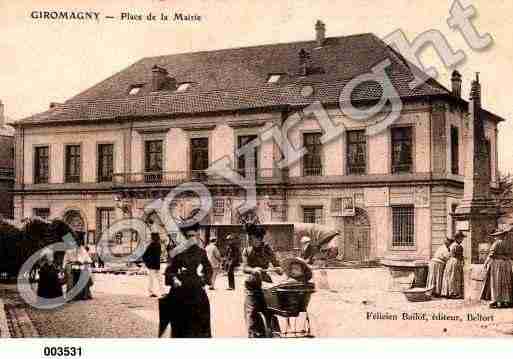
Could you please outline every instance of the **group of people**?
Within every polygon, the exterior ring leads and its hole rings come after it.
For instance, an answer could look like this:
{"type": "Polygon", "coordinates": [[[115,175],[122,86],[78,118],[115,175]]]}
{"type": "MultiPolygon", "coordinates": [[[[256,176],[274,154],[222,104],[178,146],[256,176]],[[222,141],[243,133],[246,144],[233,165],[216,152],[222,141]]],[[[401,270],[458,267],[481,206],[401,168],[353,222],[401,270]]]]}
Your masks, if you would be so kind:
{"type": "MultiPolygon", "coordinates": [[[[507,237],[512,228],[495,231],[489,235],[493,240],[486,260],[484,264],[483,283],[480,299],[490,301],[490,308],[509,308],[513,306],[513,274],[511,258],[512,254],[512,243],[507,237]]],[[[432,296],[437,297],[460,299],[464,297],[463,265],[464,265],[462,241],[466,236],[459,230],[452,239],[448,237],[442,246],[438,248],[430,262],[426,287],[432,288],[432,296]]]]}
{"type": "MultiPolygon", "coordinates": [[[[218,276],[223,270],[227,270],[228,284],[227,290],[235,290],[235,268],[240,265],[240,251],[236,240],[232,235],[228,235],[225,240],[226,246],[226,251],[224,256],[221,254],[216,237],[210,237],[208,244],[204,247],[212,272],[209,287],[210,290],[215,290],[215,284],[218,276]]],[[[164,292],[161,280],[160,272],[161,268],[162,248],[159,230],[153,221],[150,219],[146,221],[152,229],[151,234],[151,240],[142,257],[142,260],[146,267],[148,272],[148,290],[150,297],[160,297],[164,292]]],[[[173,250],[176,244],[171,243],[167,248],[168,261],[170,264],[173,254],[173,250]]],[[[200,238],[198,245],[202,248],[205,246],[200,238]]],[[[182,234],[185,231],[182,227],[182,234]]]]}
{"type": "Polygon", "coordinates": [[[69,250],[65,252],[62,265],[63,271],[54,259],[54,253],[50,251],[45,252],[40,260],[39,269],[39,277],[37,289],[37,296],[43,299],[53,299],[66,296],[66,301],[79,300],[88,300],[92,299],[91,287],[93,284],[90,268],[92,261],[90,256],[88,247],[81,244],[77,247],[69,250]],[[81,275],[85,275],[86,280],[83,288],[78,288],[77,284],[81,275]],[[63,285],[67,286],[64,293],[62,289],[63,285]],[[77,290],[73,291],[76,286],[77,290]]]}
{"type": "MultiPolygon", "coordinates": [[[[179,227],[183,240],[168,248],[168,263],[164,275],[166,285],[170,286],[170,291],[159,299],[160,324],[159,335],[163,334],[167,326],[171,324],[171,336],[175,338],[188,338],[195,337],[206,338],[211,337],[210,303],[204,287],[215,290],[215,280],[224,265],[228,273],[228,290],[235,290],[235,269],[239,264],[239,247],[234,238],[230,234],[227,238],[228,245],[225,257],[222,257],[215,238],[211,238],[210,243],[204,248],[200,237],[199,224],[195,223],[179,227]]],[[[265,337],[265,328],[258,313],[266,310],[262,287],[262,280],[266,280],[267,275],[266,271],[272,264],[276,273],[281,274],[280,265],[272,248],[264,241],[265,233],[265,228],[259,225],[249,225],[246,229],[249,239],[250,246],[244,249],[242,256],[242,271],[248,275],[245,284],[245,291],[246,299],[244,305],[245,318],[249,337],[265,337]]],[[[150,296],[157,297],[162,293],[160,286],[160,266],[161,248],[159,236],[153,231],[152,239],[143,256],[143,260],[149,270],[149,286],[150,296]]]]}
{"type": "Polygon", "coordinates": [[[435,297],[444,297],[454,299],[462,299],[464,295],[463,264],[464,264],[462,240],[466,237],[461,231],[458,231],[453,238],[446,238],[443,245],[438,248],[429,264],[427,283],[427,287],[432,288],[432,295],[435,297]]]}

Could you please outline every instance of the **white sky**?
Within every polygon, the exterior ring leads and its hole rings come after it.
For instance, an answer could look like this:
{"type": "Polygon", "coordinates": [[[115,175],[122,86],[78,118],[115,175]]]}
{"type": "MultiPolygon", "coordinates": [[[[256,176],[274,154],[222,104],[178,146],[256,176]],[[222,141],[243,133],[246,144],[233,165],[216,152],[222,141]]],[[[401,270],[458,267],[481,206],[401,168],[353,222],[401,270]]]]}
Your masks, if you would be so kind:
{"type": "MultiPolygon", "coordinates": [[[[383,37],[397,29],[402,29],[411,40],[420,33],[432,29],[441,31],[455,50],[460,49],[466,53],[466,61],[456,68],[463,74],[463,97],[468,98],[470,80],[478,70],[482,85],[484,107],[507,119],[499,129],[499,165],[502,172],[513,172],[513,153],[510,149],[513,138],[513,111],[510,101],[513,78],[513,21],[513,2],[509,0],[460,1],[465,6],[472,4],[477,8],[477,17],[472,21],[480,33],[490,33],[495,43],[487,50],[480,52],[471,50],[459,33],[450,29],[446,23],[452,1],[374,0],[307,1],[303,0],[287,1],[255,0],[249,1],[213,0],[108,0],[67,0],[46,0],[42,6],[42,1],[28,0],[0,0],[0,98],[6,106],[6,115],[14,120],[48,109],[49,102],[62,102],[144,57],[175,53],[314,39],[314,23],[318,18],[326,23],[327,36],[337,36],[368,32],[383,37]],[[103,19],[106,14],[118,17],[123,10],[141,14],[167,12],[182,12],[203,16],[200,23],[123,22],[103,19]],[[99,23],[93,22],[34,20],[29,17],[32,10],[87,10],[101,12],[102,19],[99,23]]],[[[437,67],[440,82],[449,87],[450,70],[446,70],[433,49],[427,48],[422,55],[425,64],[437,67]]]]}

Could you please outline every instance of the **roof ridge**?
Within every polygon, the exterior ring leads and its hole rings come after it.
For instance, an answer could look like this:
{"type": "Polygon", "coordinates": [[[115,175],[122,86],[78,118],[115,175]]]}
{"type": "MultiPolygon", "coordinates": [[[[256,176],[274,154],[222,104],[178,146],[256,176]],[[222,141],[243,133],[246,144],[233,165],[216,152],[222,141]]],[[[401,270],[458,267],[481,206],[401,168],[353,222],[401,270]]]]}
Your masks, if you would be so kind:
{"type": "MultiPolygon", "coordinates": [[[[206,53],[214,53],[227,51],[251,49],[266,48],[270,47],[296,44],[305,43],[314,43],[317,41],[314,39],[310,40],[302,40],[286,42],[272,43],[268,43],[256,45],[246,46],[233,47],[229,47],[221,49],[211,50],[206,50],[187,52],[180,52],[163,55],[145,57],[141,59],[141,61],[145,60],[163,58],[167,58],[172,56],[187,55],[194,55],[206,53]]],[[[326,37],[326,41],[333,39],[345,39],[362,36],[376,35],[370,32],[366,32],[368,33],[363,33],[339,36],[326,37]]]]}

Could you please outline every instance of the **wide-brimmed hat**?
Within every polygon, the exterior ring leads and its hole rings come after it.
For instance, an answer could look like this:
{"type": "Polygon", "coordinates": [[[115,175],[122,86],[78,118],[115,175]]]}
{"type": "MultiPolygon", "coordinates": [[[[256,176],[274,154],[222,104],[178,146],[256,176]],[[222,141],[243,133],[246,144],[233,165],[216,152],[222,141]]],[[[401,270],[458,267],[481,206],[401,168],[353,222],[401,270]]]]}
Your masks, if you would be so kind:
{"type": "Polygon", "coordinates": [[[512,228],[509,226],[505,227],[499,228],[497,230],[490,234],[489,235],[489,236],[494,237],[502,235],[510,232],[512,228]]]}
{"type": "Polygon", "coordinates": [[[305,260],[304,260],[300,258],[297,257],[293,258],[286,258],[280,263],[283,270],[289,277],[294,279],[299,280],[309,281],[312,277],[312,271],[310,267],[305,260]],[[294,278],[291,274],[290,269],[293,264],[299,264],[302,268],[303,275],[302,278],[294,278]]]}

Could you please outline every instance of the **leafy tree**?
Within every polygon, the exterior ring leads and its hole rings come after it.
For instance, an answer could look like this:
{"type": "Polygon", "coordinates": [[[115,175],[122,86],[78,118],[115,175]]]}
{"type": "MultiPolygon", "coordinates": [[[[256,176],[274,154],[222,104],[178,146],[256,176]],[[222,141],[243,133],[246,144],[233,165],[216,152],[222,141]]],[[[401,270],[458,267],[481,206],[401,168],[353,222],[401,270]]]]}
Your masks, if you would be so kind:
{"type": "Polygon", "coordinates": [[[513,175],[509,173],[507,174],[500,173],[498,181],[498,191],[495,198],[496,202],[497,209],[501,215],[513,213],[513,175]]]}

